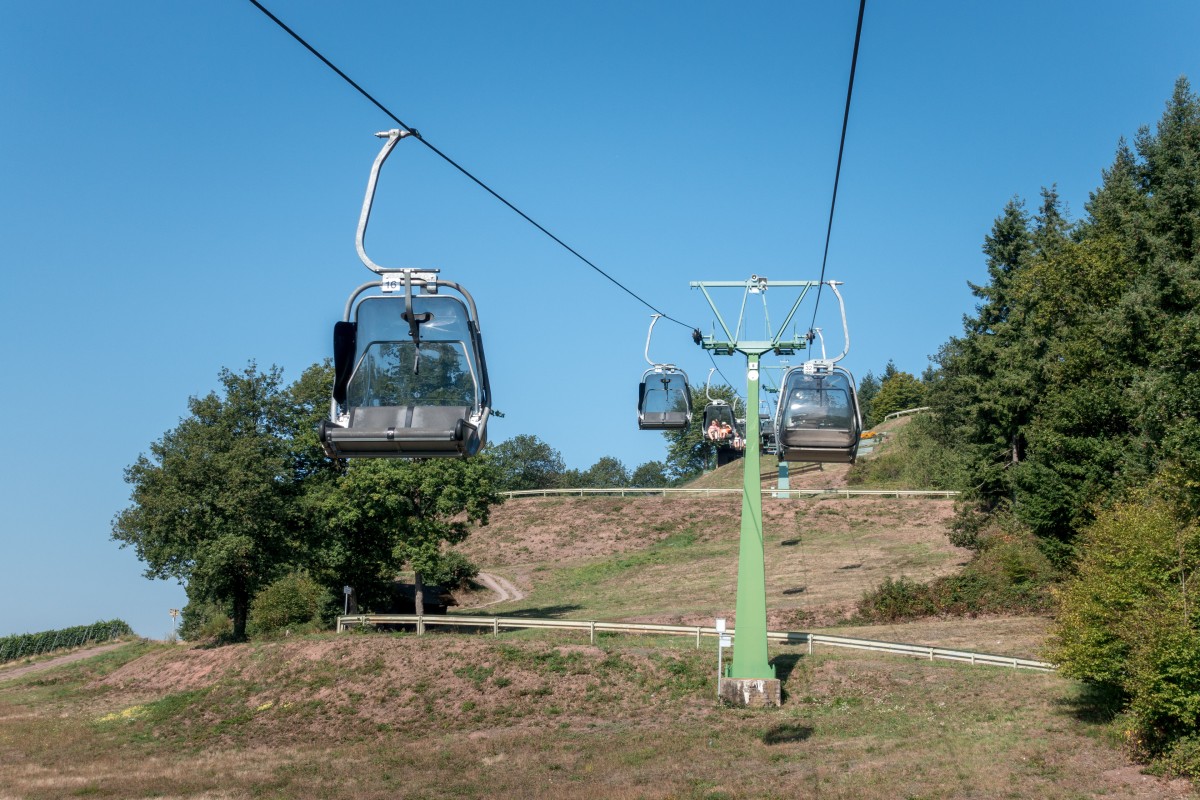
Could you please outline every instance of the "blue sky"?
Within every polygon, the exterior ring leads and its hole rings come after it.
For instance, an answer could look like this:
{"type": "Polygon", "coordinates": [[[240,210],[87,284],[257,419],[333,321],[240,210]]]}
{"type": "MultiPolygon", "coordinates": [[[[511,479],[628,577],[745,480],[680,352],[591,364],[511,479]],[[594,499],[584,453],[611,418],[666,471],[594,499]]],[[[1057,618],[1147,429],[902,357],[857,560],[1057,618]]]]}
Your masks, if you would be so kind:
{"type": "MultiPolygon", "coordinates": [[[[186,413],[187,397],[215,389],[219,368],[279,364],[289,379],[330,353],[330,330],[352,288],[371,277],[355,256],[353,238],[367,173],[388,120],[247,2],[0,2],[0,266],[0,342],[8,375],[0,402],[7,428],[0,477],[5,509],[0,567],[0,635],[121,616],[145,636],[163,636],[185,595],[174,582],[145,580],[134,554],[109,541],[110,519],[129,502],[122,471],[186,413]]],[[[857,8],[856,2],[580,2],[334,3],[274,0],[267,6],[425,137],[594,262],[667,313],[708,330],[712,315],[691,280],[814,279],[819,275],[857,8]]],[[[1200,83],[1200,6],[1192,2],[873,2],[868,4],[827,276],[843,281],[854,347],[844,363],[858,375],[887,364],[918,374],[974,306],[966,282],[984,280],[981,240],[1007,200],[1017,194],[1036,207],[1040,186],[1054,184],[1077,217],[1119,141],[1158,119],[1179,74],[1200,83]]],[[[415,142],[400,143],[383,173],[367,249],[380,264],[434,267],[471,289],[479,304],[496,406],[507,414],[490,429],[493,442],[526,432],[542,437],[580,469],[609,454],[632,467],[665,454],[661,435],[636,431],[634,406],[649,313],[415,142]]],[[[662,323],[651,355],[677,362],[702,382],[710,361],[679,326],[662,323]]],[[[834,332],[837,308],[825,294],[817,323],[834,332]]],[[[718,361],[731,379],[744,371],[727,357],[718,361]]]]}

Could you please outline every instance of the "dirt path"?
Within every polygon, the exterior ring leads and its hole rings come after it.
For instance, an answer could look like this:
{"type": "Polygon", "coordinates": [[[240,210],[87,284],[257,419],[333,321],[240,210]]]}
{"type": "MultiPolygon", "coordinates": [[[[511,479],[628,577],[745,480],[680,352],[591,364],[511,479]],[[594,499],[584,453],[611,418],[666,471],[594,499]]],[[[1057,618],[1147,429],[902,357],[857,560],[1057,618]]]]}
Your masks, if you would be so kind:
{"type": "Polygon", "coordinates": [[[87,649],[81,650],[43,661],[19,667],[0,669],[0,681],[10,680],[27,674],[55,667],[85,659],[110,651],[123,646],[125,642],[120,642],[87,649]]]}
{"type": "Polygon", "coordinates": [[[476,580],[497,595],[496,599],[475,607],[482,608],[508,601],[522,600],[526,595],[511,582],[505,578],[489,573],[481,572],[476,576],[476,580]]]}

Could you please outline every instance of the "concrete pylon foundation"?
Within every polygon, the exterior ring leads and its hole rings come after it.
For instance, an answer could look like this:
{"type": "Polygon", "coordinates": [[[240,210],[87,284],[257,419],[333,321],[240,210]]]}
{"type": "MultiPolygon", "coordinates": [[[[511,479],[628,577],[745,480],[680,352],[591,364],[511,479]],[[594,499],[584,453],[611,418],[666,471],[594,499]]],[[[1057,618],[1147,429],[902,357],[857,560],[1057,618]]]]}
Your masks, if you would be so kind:
{"type": "Polygon", "coordinates": [[[781,681],[777,679],[745,678],[721,678],[719,684],[719,695],[722,701],[731,705],[746,707],[777,707],[782,705],[781,681]]]}

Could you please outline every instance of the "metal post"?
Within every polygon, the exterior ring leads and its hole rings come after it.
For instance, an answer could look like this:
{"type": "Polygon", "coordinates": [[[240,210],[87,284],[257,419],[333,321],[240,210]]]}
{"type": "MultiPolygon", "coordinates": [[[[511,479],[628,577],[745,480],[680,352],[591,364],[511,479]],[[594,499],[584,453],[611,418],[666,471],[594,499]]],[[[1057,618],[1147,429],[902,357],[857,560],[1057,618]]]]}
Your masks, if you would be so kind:
{"type": "MultiPolygon", "coordinates": [[[[731,678],[774,679],[775,671],[769,660],[767,646],[765,580],[760,469],[761,458],[760,451],[761,436],[759,415],[755,412],[747,414],[746,448],[744,458],[743,498],[739,550],[736,607],[737,646],[734,651],[731,678]]],[[[759,409],[760,389],[759,366],[760,354],[751,351],[747,356],[747,409],[759,409]]]]}

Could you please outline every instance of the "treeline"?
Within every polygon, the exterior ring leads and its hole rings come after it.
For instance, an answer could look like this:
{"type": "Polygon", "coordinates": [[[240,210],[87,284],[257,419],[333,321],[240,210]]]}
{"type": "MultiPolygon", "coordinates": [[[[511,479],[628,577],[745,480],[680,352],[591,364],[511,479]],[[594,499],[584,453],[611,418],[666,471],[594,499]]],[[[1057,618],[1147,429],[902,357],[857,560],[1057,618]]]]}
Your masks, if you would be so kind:
{"type": "MultiPolygon", "coordinates": [[[[1084,679],[1116,702],[1128,740],[1139,755],[1177,772],[1200,776],[1200,610],[1193,579],[1200,564],[1200,228],[1200,101],[1181,78],[1156,128],[1139,130],[1131,146],[1123,139],[1079,220],[1070,220],[1053,186],[1043,190],[1036,211],[1016,197],[1006,205],[983,242],[989,280],[971,288],[979,304],[964,320],[963,333],[944,344],[922,382],[923,402],[935,410],[907,427],[908,440],[940,454],[926,465],[928,480],[964,490],[967,500],[956,522],[955,540],[985,553],[1027,531],[1043,556],[1063,574],[1052,655],[1066,675],[1084,679]]],[[[905,588],[889,587],[894,600],[905,588]]]]}
{"type": "Polygon", "coordinates": [[[568,488],[658,488],[672,485],[665,462],[654,460],[646,462],[631,470],[615,456],[603,456],[586,470],[568,468],[558,450],[534,435],[522,434],[489,447],[483,454],[496,468],[498,489],[505,491],[568,488]]]}
{"type": "Polygon", "coordinates": [[[80,646],[90,643],[107,641],[122,636],[130,636],[134,633],[127,623],[118,619],[90,624],[26,634],[17,634],[0,637],[0,663],[80,646]]]}

